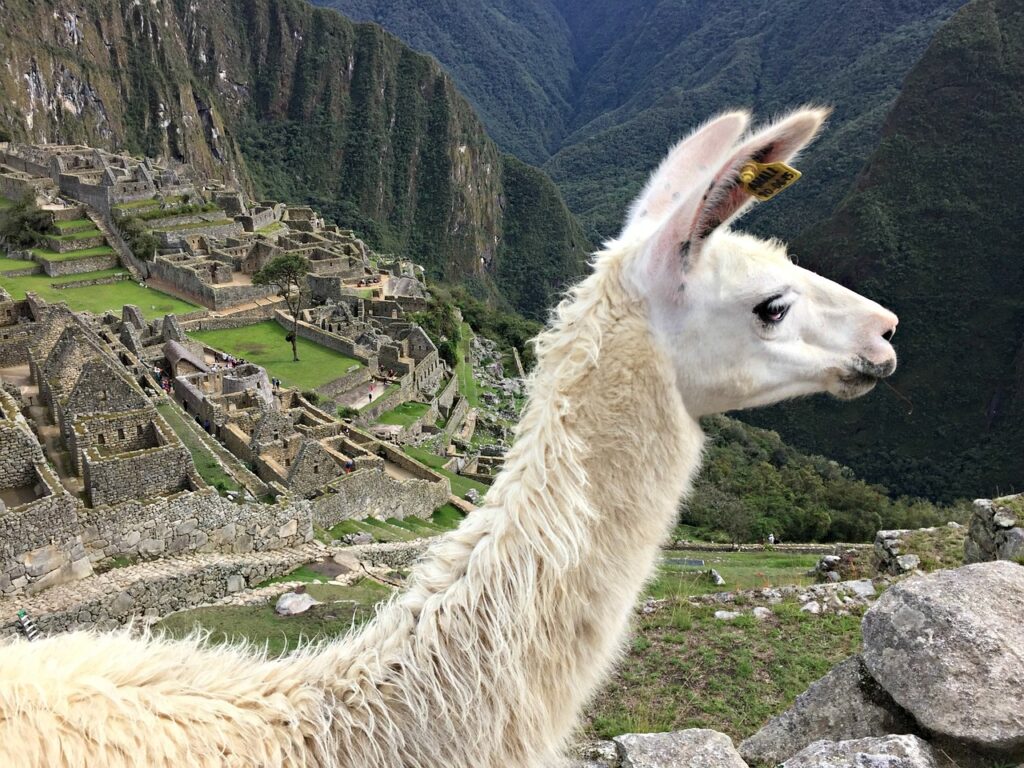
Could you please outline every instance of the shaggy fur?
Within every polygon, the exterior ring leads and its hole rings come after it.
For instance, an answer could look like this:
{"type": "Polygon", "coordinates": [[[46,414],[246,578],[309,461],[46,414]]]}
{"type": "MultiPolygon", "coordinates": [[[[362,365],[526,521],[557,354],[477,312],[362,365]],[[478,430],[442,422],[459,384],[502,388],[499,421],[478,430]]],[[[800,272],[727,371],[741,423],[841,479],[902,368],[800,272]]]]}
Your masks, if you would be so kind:
{"type": "MultiPolygon", "coordinates": [[[[580,710],[616,661],[637,595],[654,568],[660,545],[675,520],[677,504],[698,466],[703,436],[695,417],[683,404],[679,366],[653,330],[650,302],[636,279],[637,262],[645,258],[644,240],[635,235],[610,245],[594,259],[593,272],[559,305],[550,328],[537,339],[538,362],[515,443],[482,508],[468,516],[457,530],[435,543],[412,574],[410,588],[384,606],[370,623],[353,635],[272,661],[246,647],[209,647],[198,639],[182,642],[118,633],[70,633],[30,644],[20,640],[0,647],[0,766],[304,766],[358,768],[547,768],[557,765],[580,710]]],[[[732,114],[706,129],[724,135],[717,153],[726,158],[746,118],[732,114]]],[[[666,208],[666,200],[650,199],[635,216],[666,208]]],[[[651,182],[655,197],[678,196],[651,182]]]]}

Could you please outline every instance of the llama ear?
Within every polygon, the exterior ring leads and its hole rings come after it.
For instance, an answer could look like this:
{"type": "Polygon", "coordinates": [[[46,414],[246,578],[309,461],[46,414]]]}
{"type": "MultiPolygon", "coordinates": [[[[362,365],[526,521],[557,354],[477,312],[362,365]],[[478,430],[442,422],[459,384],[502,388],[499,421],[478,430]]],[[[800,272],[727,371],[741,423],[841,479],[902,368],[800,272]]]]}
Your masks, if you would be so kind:
{"type": "Polygon", "coordinates": [[[744,111],[733,111],[713,118],[675,145],[652,175],[643,190],[632,205],[620,238],[625,239],[631,234],[653,228],[675,207],[692,195],[693,191],[706,185],[710,177],[728,157],[748,124],[751,115],[744,111]]]}
{"type": "Polygon", "coordinates": [[[703,188],[692,190],[686,198],[676,203],[671,213],[665,217],[649,240],[646,270],[651,276],[658,275],[656,283],[672,276],[665,284],[678,286],[681,277],[695,261],[707,239],[717,228],[735,218],[755,200],[740,181],[739,173],[743,165],[753,160],[760,163],[787,162],[812,140],[830,111],[822,108],[806,108],[796,111],[752,135],[723,155],[715,169],[703,176],[703,188]]]}
{"type": "Polygon", "coordinates": [[[801,149],[813,140],[830,112],[829,108],[801,108],[745,139],[721,166],[703,194],[689,237],[684,237],[680,242],[690,241],[691,252],[695,253],[714,230],[734,219],[752,205],[755,199],[740,181],[739,173],[742,167],[750,161],[761,163],[787,162],[793,159],[801,149]]]}

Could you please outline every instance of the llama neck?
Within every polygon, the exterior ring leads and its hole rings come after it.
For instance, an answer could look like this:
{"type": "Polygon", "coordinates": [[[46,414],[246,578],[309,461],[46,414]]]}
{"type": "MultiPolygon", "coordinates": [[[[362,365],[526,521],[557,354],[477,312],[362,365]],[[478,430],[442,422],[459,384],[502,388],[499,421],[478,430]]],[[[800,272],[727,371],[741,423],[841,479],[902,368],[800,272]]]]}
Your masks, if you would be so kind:
{"type": "MultiPolygon", "coordinates": [[[[413,573],[411,589],[394,601],[358,636],[323,653],[317,674],[339,681],[338,698],[361,705],[380,695],[370,728],[393,727],[407,736],[402,751],[384,757],[382,765],[534,766],[553,759],[574,726],[579,709],[608,671],[625,633],[639,591],[656,564],[659,548],[675,518],[677,502],[698,463],[702,435],[677,396],[670,365],[653,343],[634,301],[615,302],[617,285],[599,285],[610,277],[599,272],[578,289],[575,305],[561,309],[562,322],[540,340],[541,358],[516,442],[483,507],[437,545],[413,573]]],[[[344,718],[359,718],[356,710],[344,709],[344,718]]]]}

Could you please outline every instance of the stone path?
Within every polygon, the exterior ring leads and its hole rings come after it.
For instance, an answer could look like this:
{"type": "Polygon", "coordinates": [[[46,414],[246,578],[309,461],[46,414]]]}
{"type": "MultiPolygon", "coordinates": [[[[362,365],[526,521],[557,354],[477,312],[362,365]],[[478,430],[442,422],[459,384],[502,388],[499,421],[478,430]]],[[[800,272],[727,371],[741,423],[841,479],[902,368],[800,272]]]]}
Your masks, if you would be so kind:
{"type": "Polygon", "coordinates": [[[112,570],[90,578],[58,586],[33,596],[22,595],[0,600],[0,636],[16,632],[17,611],[25,608],[44,632],[64,631],[78,627],[97,626],[104,628],[123,624],[141,615],[154,617],[213,602],[231,593],[240,591],[251,585],[283,574],[303,564],[325,557],[330,552],[317,541],[299,547],[243,554],[211,553],[148,561],[112,570]]]}

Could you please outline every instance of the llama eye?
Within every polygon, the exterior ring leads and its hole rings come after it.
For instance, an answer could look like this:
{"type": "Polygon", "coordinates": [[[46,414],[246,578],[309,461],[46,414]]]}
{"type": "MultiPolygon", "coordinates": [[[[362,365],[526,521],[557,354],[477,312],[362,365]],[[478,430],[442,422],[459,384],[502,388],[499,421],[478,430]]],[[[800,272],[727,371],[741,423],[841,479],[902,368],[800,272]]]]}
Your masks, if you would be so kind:
{"type": "Polygon", "coordinates": [[[784,318],[790,306],[780,301],[782,295],[777,295],[767,299],[756,306],[753,311],[764,324],[769,326],[777,324],[784,318]]]}

